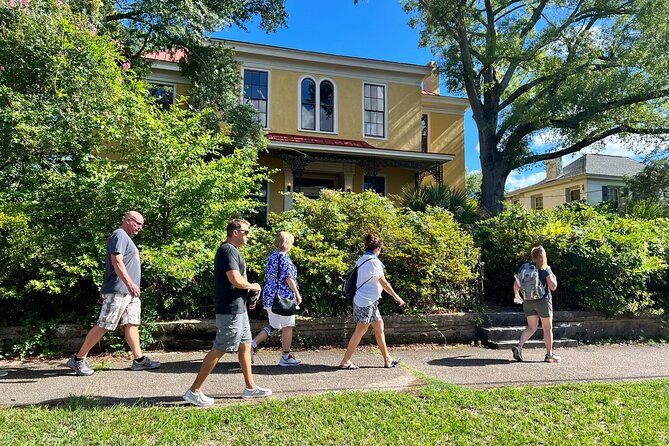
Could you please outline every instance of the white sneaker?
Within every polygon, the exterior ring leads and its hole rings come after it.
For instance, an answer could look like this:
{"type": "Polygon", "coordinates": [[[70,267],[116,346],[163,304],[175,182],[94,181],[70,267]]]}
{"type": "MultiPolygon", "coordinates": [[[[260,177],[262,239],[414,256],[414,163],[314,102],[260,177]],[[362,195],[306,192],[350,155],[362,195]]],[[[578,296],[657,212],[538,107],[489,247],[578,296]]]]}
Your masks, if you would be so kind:
{"type": "Polygon", "coordinates": [[[187,402],[200,407],[206,407],[210,406],[214,404],[214,398],[209,397],[205,395],[202,391],[200,393],[196,394],[189,389],[188,389],[182,398],[187,402]]]}
{"type": "Polygon", "coordinates": [[[286,359],[282,354],[282,356],[278,364],[278,365],[282,367],[297,366],[301,364],[301,360],[296,358],[293,354],[290,354],[286,359]]]}
{"type": "Polygon", "coordinates": [[[268,397],[268,396],[272,395],[272,390],[263,388],[256,386],[256,388],[252,389],[245,388],[241,396],[243,399],[258,398],[268,397]]]}

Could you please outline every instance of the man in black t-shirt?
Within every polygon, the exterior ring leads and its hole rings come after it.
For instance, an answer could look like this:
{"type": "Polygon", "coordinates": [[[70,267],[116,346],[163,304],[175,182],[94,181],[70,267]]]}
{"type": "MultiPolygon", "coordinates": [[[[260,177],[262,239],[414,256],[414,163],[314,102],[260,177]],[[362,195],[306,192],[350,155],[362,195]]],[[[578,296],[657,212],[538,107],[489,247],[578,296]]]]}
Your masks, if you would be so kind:
{"type": "Polygon", "coordinates": [[[249,283],[246,277],[246,264],[238,249],[246,245],[249,239],[250,224],[246,220],[236,219],[228,223],[226,230],[227,236],[226,240],[219,248],[215,256],[214,265],[217,334],[213,347],[203,360],[201,368],[191,387],[183,394],[183,399],[192,404],[203,407],[214,404],[214,399],[205,395],[201,390],[204,382],[225,352],[237,352],[246,386],[242,393],[242,398],[256,398],[270,396],[273,391],[256,386],[253,379],[250,354],[252,338],[246,305],[248,292],[260,292],[261,288],[258,283],[249,283]]]}

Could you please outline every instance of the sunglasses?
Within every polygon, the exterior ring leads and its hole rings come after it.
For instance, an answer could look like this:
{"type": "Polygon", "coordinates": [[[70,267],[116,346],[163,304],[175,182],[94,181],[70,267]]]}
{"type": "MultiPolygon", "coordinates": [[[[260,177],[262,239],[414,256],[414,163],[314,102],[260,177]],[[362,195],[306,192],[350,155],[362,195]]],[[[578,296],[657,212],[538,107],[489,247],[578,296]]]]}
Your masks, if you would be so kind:
{"type": "Polygon", "coordinates": [[[130,217],[131,220],[141,227],[145,226],[143,222],[139,222],[138,220],[133,217],[130,217]]]}
{"type": "Polygon", "coordinates": [[[241,233],[246,235],[250,233],[250,230],[236,229],[237,232],[241,232],[241,233]]]}

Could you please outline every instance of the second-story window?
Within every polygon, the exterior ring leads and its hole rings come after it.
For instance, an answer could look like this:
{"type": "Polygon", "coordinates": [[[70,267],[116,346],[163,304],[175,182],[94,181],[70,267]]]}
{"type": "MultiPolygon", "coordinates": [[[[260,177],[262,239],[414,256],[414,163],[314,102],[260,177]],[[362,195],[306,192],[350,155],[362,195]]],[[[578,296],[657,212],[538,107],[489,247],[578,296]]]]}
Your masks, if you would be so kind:
{"type": "Polygon", "coordinates": [[[259,121],[264,128],[268,128],[268,72],[264,71],[244,69],[244,101],[252,106],[256,109],[259,121]]]}
{"type": "Polygon", "coordinates": [[[371,137],[386,138],[386,97],[385,86],[373,84],[364,84],[364,136],[371,137]]]}
{"type": "Polygon", "coordinates": [[[336,109],[335,111],[336,95],[334,83],[328,80],[323,80],[318,83],[310,77],[306,77],[300,81],[300,122],[299,126],[301,130],[305,130],[325,132],[335,132],[335,127],[336,109]]]}
{"type": "Polygon", "coordinates": [[[329,81],[325,80],[320,83],[320,118],[319,127],[321,131],[332,132],[334,131],[334,89],[333,84],[329,81]]]}
{"type": "Polygon", "coordinates": [[[421,148],[422,152],[427,152],[428,150],[428,115],[424,113],[421,117],[421,148]]]}
{"type": "Polygon", "coordinates": [[[165,84],[149,83],[149,94],[155,98],[157,105],[165,109],[169,109],[174,102],[175,96],[175,85],[171,84],[165,84]]]}
{"type": "Polygon", "coordinates": [[[309,78],[306,78],[301,81],[301,128],[307,130],[316,130],[316,116],[315,112],[316,100],[316,92],[315,81],[309,78]]]}

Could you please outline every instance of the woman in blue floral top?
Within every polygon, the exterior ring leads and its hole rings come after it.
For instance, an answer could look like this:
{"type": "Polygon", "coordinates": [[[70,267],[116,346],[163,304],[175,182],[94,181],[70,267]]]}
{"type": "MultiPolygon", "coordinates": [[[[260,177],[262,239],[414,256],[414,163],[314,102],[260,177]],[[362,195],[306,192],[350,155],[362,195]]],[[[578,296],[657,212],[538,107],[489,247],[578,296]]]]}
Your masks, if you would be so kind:
{"type": "Polygon", "coordinates": [[[254,357],[257,346],[281,330],[281,341],[283,353],[278,364],[283,367],[300,365],[301,360],[296,358],[291,352],[291,348],[293,333],[293,327],[295,327],[295,316],[284,316],[273,313],[271,309],[273,300],[278,290],[280,297],[288,299],[296,299],[298,306],[302,303],[302,299],[297,282],[297,270],[288,253],[292,248],[294,241],[294,236],[285,231],[280,231],[275,238],[275,249],[268,257],[266,265],[266,279],[263,291],[263,305],[268,314],[269,322],[254,339],[252,343],[252,364],[254,361],[254,357]]]}

